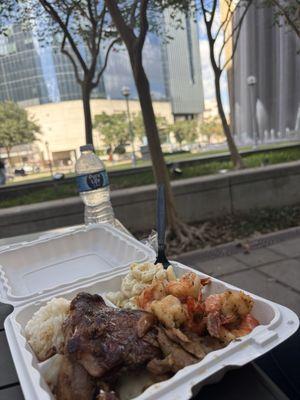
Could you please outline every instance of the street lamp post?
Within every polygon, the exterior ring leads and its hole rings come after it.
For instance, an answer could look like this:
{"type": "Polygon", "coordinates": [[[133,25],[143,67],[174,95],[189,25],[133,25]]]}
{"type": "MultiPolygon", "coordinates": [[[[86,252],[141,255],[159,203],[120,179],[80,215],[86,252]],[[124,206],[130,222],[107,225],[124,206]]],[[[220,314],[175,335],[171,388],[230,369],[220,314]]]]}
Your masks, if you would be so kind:
{"type": "Polygon", "coordinates": [[[255,149],[257,147],[258,143],[259,130],[258,125],[256,113],[256,105],[255,86],[257,82],[257,81],[255,76],[249,76],[248,75],[247,82],[249,89],[250,104],[251,120],[252,131],[253,135],[255,149]]]}
{"type": "Polygon", "coordinates": [[[124,86],[121,91],[121,92],[125,99],[126,103],[127,114],[128,122],[128,129],[131,143],[132,147],[132,162],[133,166],[136,166],[136,158],[134,142],[134,133],[133,131],[131,119],[129,107],[129,101],[130,91],[129,87],[125,86],[124,86]]]}
{"type": "Polygon", "coordinates": [[[53,177],[53,173],[52,164],[50,156],[49,145],[48,141],[45,142],[45,143],[47,151],[48,164],[50,169],[51,177],[53,177]]]}

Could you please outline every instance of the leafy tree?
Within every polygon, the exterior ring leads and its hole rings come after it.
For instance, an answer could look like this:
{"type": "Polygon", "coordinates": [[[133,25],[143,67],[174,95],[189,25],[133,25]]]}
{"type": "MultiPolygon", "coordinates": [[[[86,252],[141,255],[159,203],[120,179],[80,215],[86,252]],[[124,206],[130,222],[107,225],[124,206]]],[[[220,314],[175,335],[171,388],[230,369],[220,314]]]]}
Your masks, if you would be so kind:
{"type": "Polygon", "coordinates": [[[93,143],[91,110],[90,109],[90,99],[92,90],[97,87],[107,65],[109,53],[119,39],[111,25],[110,20],[104,0],[6,0],[4,5],[0,7],[0,25],[6,18],[12,22],[22,22],[25,27],[31,29],[45,45],[58,44],[62,53],[66,56],[72,65],[76,79],[81,88],[85,123],[86,143],[93,143]],[[100,52],[103,58],[100,64],[100,52]]]}
{"type": "Polygon", "coordinates": [[[203,120],[200,125],[200,133],[201,135],[206,137],[208,141],[208,143],[211,143],[211,139],[214,137],[223,137],[224,135],[222,124],[220,120],[217,116],[213,116],[215,117],[210,117],[203,120]]]}
{"type": "Polygon", "coordinates": [[[40,128],[34,121],[30,120],[28,116],[27,111],[23,109],[15,103],[10,101],[0,103],[0,147],[4,147],[7,153],[9,162],[10,162],[10,154],[12,147],[17,145],[24,144],[32,143],[36,138],[35,134],[40,133],[40,128]]]}
{"type": "Polygon", "coordinates": [[[226,68],[232,61],[237,45],[242,25],[247,12],[253,0],[226,0],[225,4],[226,8],[225,12],[219,17],[218,9],[220,5],[220,0],[202,0],[194,2],[191,0],[190,5],[195,11],[200,13],[205,25],[208,40],[210,59],[214,75],[215,90],[218,110],[231,156],[232,161],[235,168],[243,168],[244,164],[236,146],[229,124],[226,118],[222,101],[220,81],[222,74],[226,68]],[[221,40],[221,46],[215,45],[221,40]],[[237,13],[237,8],[240,11],[237,13]]]}
{"type": "MultiPolygon", "coordinates": [[[[171,188],[169,175],[164,159],[159,136],[159,131],[155,117],[151,97],[149,82],[143,66],[143,49],[148,31],[151,30],[160,33],[163,26],[161,23],[162,12],[167,8],[169,8],[175,27],[181,27],[181,19],[177,11],[186,11],[190,5],[190,1],[186,0],[105,0],[105,1],[113,22],[119,34],[127,49],[140,102],[144,125],[152,161],[152,166],[156,184],[163,184],[165,188],[166,204],[168,223],[168,227],[167,240],[176,241],[178,248],[183,251],[188,247],[189,243],[196,238],[202,240],[201,233],[198,229],[189,226],[182,222],[178,216],[175,206],[174,197],[171,188]]],[[[180,15],[184,17],[185,13],[180,15]]]]}
{"type": "Polygon", "coordinates": [[[121,37],[127,49],[138,94],[143,118],[144,125],[151,157],[154,176],[157,184],[164,184],[165,188],[167,214],[170,234],[170,236],[178,237],[181,243],[186,244],[191,240],[190,230],[179,220],[175,207],[174,197],[172,193],[168,171],[164,159],[159,136],[159,132],[152,103],[149,82],[143,66],[143,49],[145,42],[146,36],[149,30],[155,30],[159,31],[161,14],[164,8],[164,3],[168,6],[167,1],[149,0],[105,0],[105,1],[113,22],[121,37]]]}
{"type": "Polygon", "coordinates": [[[275,24],[276,22],[279,26],[283,24],[282,23],[295,32],[299,39],[300,37],[300,5],[299,0],[263,0],[261,4],[266,7],[272,7],[274,10],[275,24]]]}
{"type": "Polygon", "coordinates": [[[129,139],[129,135],[127,117],[125,112],[112,114],[110,115],[104,112],[100,114],[95,116],[94,121],[94,127],[97,129],[104,139],[104,141],[107,146],[111,150],[111,154],[115,152],[120,146],[124,146],[129,139]]]}
{"type": "Polygon", "coordinates": [[[191,143],[195,141],[198,137],[198,130],[197,121],[193,120],[176,120],[175,123],[169,126],[169,131],[173,133],[177,142],[179,143],[180,147],[181,147],[183,142],[185,141],[189,143],[191,143]]]}
{"type": "MultiPolygon", "coordinates": [[[[141,140],[142,140],[145,135],[145,130],[142,113],[138,113],[134,115],[132,123],[133,125],[133,129],[135,136],[141,140]]],[[[157,115],[154,117],[156,118],[156,122],[161,142],[167,142],[168,123],[165,117],[157,115]]]]}

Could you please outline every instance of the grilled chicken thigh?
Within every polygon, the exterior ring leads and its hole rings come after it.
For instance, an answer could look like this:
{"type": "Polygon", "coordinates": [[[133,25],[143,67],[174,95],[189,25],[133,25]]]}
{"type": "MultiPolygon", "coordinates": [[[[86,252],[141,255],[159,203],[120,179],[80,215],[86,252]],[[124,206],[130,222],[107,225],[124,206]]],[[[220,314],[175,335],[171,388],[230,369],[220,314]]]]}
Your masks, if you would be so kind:
{"type": "Polygon", "coordinates": [[[84,293],[80,293],[71,301],[70,313],[63,327],[65,338],[64,354],[68,356],[72,361],[77,362],[86,369],[89,374],[96,378],[100,378],[104,376],[109,372],[114,374],[122,368],[127,368],[132,369],[145,364],[153,358],[160,356],[161,352],[158,344],[156,340],[156,332],[153,328],[156,321],[153,315],[144,311],[137,310],[119,309],[107,306],[101,296],[84,293]]]}

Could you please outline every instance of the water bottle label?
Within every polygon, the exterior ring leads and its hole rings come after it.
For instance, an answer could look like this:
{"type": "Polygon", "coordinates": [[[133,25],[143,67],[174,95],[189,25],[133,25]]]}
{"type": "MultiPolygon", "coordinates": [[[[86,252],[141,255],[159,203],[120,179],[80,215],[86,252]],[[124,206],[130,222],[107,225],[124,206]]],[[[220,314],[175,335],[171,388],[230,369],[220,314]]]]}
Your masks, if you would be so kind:
{"type": "Polygon", "coordinates": [[[98,172],[82,175],[76,176],[76,180],[78,191],[79,192],[91,191],[96,189],[103,188],[109,185],[109,181],[107,172],[104,170],[98,172]]]}

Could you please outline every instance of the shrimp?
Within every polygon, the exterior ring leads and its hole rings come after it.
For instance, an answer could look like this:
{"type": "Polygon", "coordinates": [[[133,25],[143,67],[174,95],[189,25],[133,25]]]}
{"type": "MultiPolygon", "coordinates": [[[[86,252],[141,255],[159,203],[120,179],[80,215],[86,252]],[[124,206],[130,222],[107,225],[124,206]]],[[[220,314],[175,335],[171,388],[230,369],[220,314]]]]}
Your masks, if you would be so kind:
{"type": "Polygon", "coordinates": [[[250,333],[255,327],[259,325],[259,323],[251,314],[247,314],[236,329],[232,329],[231,332],[235,337],[239,337],[244,336],[250,333]]]}
{"type": "Polygon", "coordinates": [[[199,276],[194,273],[190,272],[183,275],[178,281],[174,281],[170,282],[166,285],[166,292],[180,299],[182,303],[186,305],[188,315],[185,324],[188,329],[198,334],[202,334],[205,329],[205,320],[203,319],[203,315],[205,310],[204,305],[202,299],[202,288],[206,285],[210,283],[210,278],[201,279],[199,276]]]}
{"type": "Polygon", "coordinates": [[[203,302],[201,302],[201,290],[199,293],[198,299],[200,300],[196,300],[192,297],[191,296],[187,297],[186,302],[187,310],[188,314],[188,318],[185,324],[187,328],[191,331],[200,335],[204,332],[206,325],[206,320],[204,317],[205,308],[203,302]]]}
{"type": "Polygon", "coordinates": [[[151,311],[151,303],[155,300],[160,300],[164,297],[166,296],[165,286],[164,282],[154,278],[152,283],[144,289],[140,295],[138,296],[137,303],[139,307],[147,311],[151,311]]]}
{"type": "Polygon", "coordinates": [[[196,273],[190,272],[183,275],[179,280],[170,282],[166,285],[166,289],[167,293],[172,295],[180,299],[185,299],[189,296],[197,299],[201,290],[203,286],[207,285],[210,281],[210,278],[201,279],[196,273]]]}
{"type": "Polygon", "coordinates": [[[215,312],[209,313],[206,318],[206,327],[210,335],[219,339],[227,343],[235,339],[235,336],[228,329],[223,326],[222,321],[221,315],[216,311],[215,312]]]}
{"type": "Polygon", "coordinates": [[[258,325],[258,321],[256,321],[254,317],[251,316],[250,312],[253,306],[253,300],[242,291],[236,292],[227,291],[223,293],[209,296],[204,302],[205,312],[207,320],[207,329],[211,336],[219,338],[225,342],[229,342],[237,337],[245,335],[251,332],[254,327],[258,325]]]}
{"type": "Polygon", "coordinates": [[[253,302],[252,298],[241,291],[239,292],[226,291],[220,294],[210,295],[205,301],[205,310],[207,314],[217,312],[222,315],[222,323],[225,324],[231,323],[238,322],[242,319],[248,314],[249,314],[253,306],[253,302]]]}
{"type": "Polygon", "coordinates": [[[167,296],[160,300],[154,300],[151,304],[151,310],[156,316],[166,327],[170,328],[174,327],[178,327],[187,320],[187,313],[185,305],[181,303],[179,299],[171,295],[167,295],[167,296]]]}

